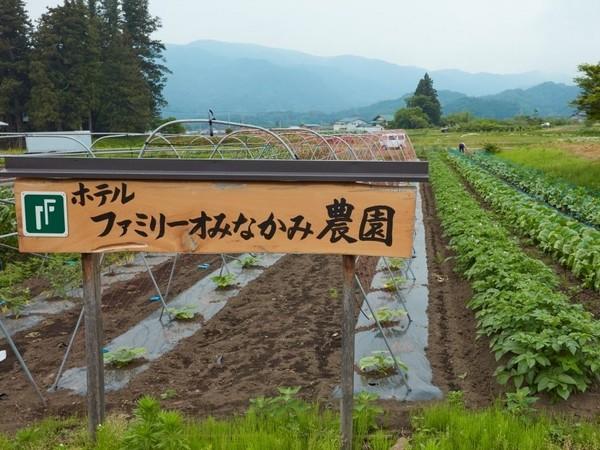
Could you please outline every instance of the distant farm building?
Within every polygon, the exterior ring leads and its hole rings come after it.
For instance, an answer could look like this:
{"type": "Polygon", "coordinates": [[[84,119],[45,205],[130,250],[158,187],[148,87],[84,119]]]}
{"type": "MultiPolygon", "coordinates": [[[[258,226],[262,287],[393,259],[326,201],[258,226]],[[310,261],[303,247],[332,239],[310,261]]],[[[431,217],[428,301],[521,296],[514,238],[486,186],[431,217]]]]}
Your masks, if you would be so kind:
{"type": "Polygon", "coordinates": [[[388,126],[393,122],[394,118],[395,117],[391,114],[385,114],[381,115],[382,114],[375,116],[372,120],[372,124],[374,125],[378,125],[384,127],[384,128],[388,126]]]}
{"type": "Polygon", "coordinates": [[[344,118],[346,119],[341,119],[335,122],[333,126],[333,131],[336,132],[364,133],[367,133],[381,131],[383,130],[383,126],[375,124],[375,125],[369,123],[359,118],[344,118]]]}

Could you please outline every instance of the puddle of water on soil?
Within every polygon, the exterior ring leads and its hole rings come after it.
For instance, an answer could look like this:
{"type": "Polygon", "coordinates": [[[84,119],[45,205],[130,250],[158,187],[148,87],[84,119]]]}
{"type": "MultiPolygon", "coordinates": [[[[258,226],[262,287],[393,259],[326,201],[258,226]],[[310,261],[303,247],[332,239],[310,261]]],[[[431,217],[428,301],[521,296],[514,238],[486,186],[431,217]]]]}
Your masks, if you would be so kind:
{"type": "MultiPolygon", "coordinates": [[[[398,374],[378,379],[368,378],[356,372],[354,376],[354,393],[365,391],[378,394],[380,398],[412,401],[437,399],[442,397],[441,390],[432,384],[432,372],[426,353],[428,338],[428,320],[426,312],[428,301],[428,276],[424,226],[420,191],[417,192],[414,247],[416,256],[412,259],[411,268],[416,280],[412,280],[409,272],[407,284],[400,290],[412,323],[405,317],[394,327],[384,328],[385,335],[395,356],[409,367],[406,378],[410,393],[402,380],[402,376],[398,374]]],[[[366,295],[374,311],[383,306],[395,309],[402,309],[402,304],[398,298],[391,293],[381,290],[389,275],[381,258],[378,264],[378,271],[375,275],[371,285],[371,292],[366,295]]],[[[370,355],[372,351],[387,351],[381,332],[376,328],[355,332],[355,365],[362,357],[370,355]]],[[[360,314],[355,329],[372,326],[375,322],[360,314]]],[[[339,386],[334,389],[334,395],[341,396],[339,386]]],[[[363,303],[362,310],[369,315],[368,307],[363,303]]]]}
{"type": "MultiPolygon", "coordinates": [[[[181,340],[195,334],[203,325],[203,321],[170,321],[165,314],[160,322],[160,309],[147,317],[123,334],[117,337],[105,347],[108,351],[112,351],[122,347],[144,347],[146,351],[145,358],[149,361],[153,361],[174,348],[181,340]]],[[[230,272],[236,275],[237,289],[217,290],[214,283],[209,279],[213,276],[219,275],[220,270],[216,270],[176,297],[167,305],[171,308],[187,308],[203,317],[205,322],[209,320],[226,305],[227,300],[237,295],[241,288],[261,275],[263,269],[242,269],[240,264],[236,260],[226,264],[230,272]]],[[[149,362],[130,369],[105,369],[105,391],[114,391],[125,387],[133,377],[149,368],[149,362]]],[[[64,372],[58,387],[62,389],[68,389],[84,396],[87,388],[85,367],[68,369],[64,372]]],[[[261,267],[269,267],[279,260],[283,255],[277,254],[263,254],[260,259],[261,267]]]]}
{"type": "MultiPolygon", "coordinates": [[[[35,297],[31,301],[23,310],[18,318],[8,318],[3,322],[8,331],[11,336],[20,331],[26,330],[36,325],[42,321],[48,316],[61,313],[70,309],[79,304],[82,294],[82,288],[76,288],[69,291],[67,294],[68,299],[54,300],[48,300],[49,294],[43,293],[35,297]]],[[[115,283],[125,281],[129,281],[142,272],[146,271],[141,254],[136,254],[134,259],[130,264],[115,266],[104,270],[101,278],[103,290],[115,283]]],[[[147,254],[146,258],[150,267],[153,268],[171,258],[174,254],[147,254]]]]}

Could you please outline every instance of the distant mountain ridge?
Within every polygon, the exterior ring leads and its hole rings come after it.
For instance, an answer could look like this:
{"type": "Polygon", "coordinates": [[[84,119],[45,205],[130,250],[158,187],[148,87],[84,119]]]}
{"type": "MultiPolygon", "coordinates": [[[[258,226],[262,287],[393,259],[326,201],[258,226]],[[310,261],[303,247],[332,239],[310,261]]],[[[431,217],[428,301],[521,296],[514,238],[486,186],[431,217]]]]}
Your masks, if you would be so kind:
{"type": "MultiPolygon", "coordinates": [[[[575,99],[579,93],[579,87],[566,85],[561,83],[545,82],[527,89],[513,89],[503,91],[497,94],[478,97],[473,97],[457,92],[445,90],[439,90],[438,94],[444,115],[445,114],[467,111],[478,117],[498,119],[504,119],[520,115],[536,115],[544,117],[566,117],[572,115],[576,110],[570,106],[571,101],[575,99]]],[[[338,116],[357,116],[363,118],[371,118],[378,114],[392,114],[397,110],[406,106],[405,100],[410,94],[396,99],[379,102],[363,107],[339,111],[338,116]]]]}
{"type": "MultiPolygon", "coordinates": [[[[168,45],[165,54],[171,72],[164,93],[168,103],[162,113],[179,117],[204,117],[209,107],[217,113],[251,115],[273,111],[293,111],[306,114],[313,110],[329,114],[402,96],[413,91],[418,81],[427,70],[419,67],[398,65],[379,60],[353,56],[320,57],[296,51],[272,48],[249,44],[240,44],[203,40],[184,45],[168,45]]],[[[570,81],[566,76],[532,72],[505,75],[482,73],[473,74],[457,70],[434,70],[429,72],[437,89],[441,92],[445,90],[463,92],[463,96],[493,96],[507,90],[525,90],[549,80],[560,82],[570,81]]]]}

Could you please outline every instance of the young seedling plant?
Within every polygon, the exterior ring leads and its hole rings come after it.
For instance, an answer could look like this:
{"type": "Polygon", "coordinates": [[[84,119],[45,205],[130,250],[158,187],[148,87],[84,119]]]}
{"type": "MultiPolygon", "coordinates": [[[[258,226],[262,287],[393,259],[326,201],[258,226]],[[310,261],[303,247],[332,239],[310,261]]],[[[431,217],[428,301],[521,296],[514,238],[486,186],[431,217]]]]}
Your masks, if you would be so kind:
{"type": "Polygon", "coordinates": [[[104,363],[107,365],[111,365],[117,368],[121,368],[127,366],[136,360],[141,359],[146,352],[146,349],[142,347],[123,347],[114,351],[110,351],[104,354],[104,363]]]}
{"type": "Polygon", "coordinates": [[[243,269],[249,269],[257,266],[259,262],[259,258],[255,256],[251,255],[249,255],[240,259],[239,261],[243,269]]]}
{"type": "Polygon", "coordinates": [[[405,264],[404,260],[400,258],[389,258],[388,261],[388,266],[391,271],[398,271],[404,268],[405,264]]]}
{"type": "Polygon", "coordinates": [[[407,315],[406,311],[402,309],[398,308],[394,309],[384,306],[376,310],[373,316],[370,316],[370,319],[375,319],[379,321],[382,326],[392,326],[398,323],[399,320],[407,315]]]}
{"type": "MultiPolygon", "coordinates": [[[[364,375],[374,377],[383,377],[391,375],[397,372],[395,361],[388,351],[373,351],[370,356],[365,356],[359,360],[359,369],[364,375]]],[[[396,359],[399,368],[404,371],[408,371],[408,367],[404,363],[397,359],[396,359]]]]}
{"type": "Polygon", "coordinates": [[[182,308],[168,308],[168,311],[175,320],[184,321],[192,320],[196,317],[196,313],[191,306],[187,306],[182,308]]]}
{"type": "Polygon", "coordinates": [[[235,283],[236,278],[234,274],[229,273],[229,274],[213,276],[211,279],[216,285],[218,289],[225,289],[234,285],[235,283]]]}
{"type": "Polygon", "coordinates": [[[404,277],[400,276],[394,276],[387,279],[384,284],[384,290],[392,292],[396,291],[405,284],[406,280],[404,277]]]}

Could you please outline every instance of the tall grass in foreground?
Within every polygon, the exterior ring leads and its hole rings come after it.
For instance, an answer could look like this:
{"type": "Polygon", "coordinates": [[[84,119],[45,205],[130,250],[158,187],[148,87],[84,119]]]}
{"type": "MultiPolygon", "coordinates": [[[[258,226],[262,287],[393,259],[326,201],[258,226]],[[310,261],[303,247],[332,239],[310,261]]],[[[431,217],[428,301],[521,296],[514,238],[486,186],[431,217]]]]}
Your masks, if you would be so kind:
{"type": "Polygon", "coordinates": [[[499,153],[500,157],[518,164],[538,169],[553,177],[560,178],[576,185],[590,188],[596,190],[600,190],[600,159],[596,160],[581,157],[567,151],[551,147],[549,148],[526,148],[503,151],[499,153]]]}
{"type": "MultiPolygon", "coordinates": [[[[48,449],[145,450],[157,449],[166,450],[339,450],[339,414],[335,411],[296,399],[297,388],[280,388],[281,396],[254,399],[246,415],[225,419],[208,418],[200,421],[186,420],[179,412],[162,410],[158,402],[150,397],[140,398],[133,420],[127,421],[121,417],[112,417],[99,429],[97,443],[93,444],[87,440],[84,422],[79,419],[47,419],[35,426],[19,431],[12,440],[0,435],[0,450],[36,450],[48,449]]],[[[392,436],[377,429],[374,417],[382,411],[371,402],[375,398],[368,396],[359,396],[356,401],[354,424],[354,449],[388,450],[393,444],[392,436]]]]}
{"type": "MultiPolygon", "coordinates": [[[[51,450],[62,449],[101,450],[318,450],[339,450],[339,415],[335,411],[304,402],[295,398],[296,389],[281,387],[282,393],[277,397],[254,399],[246,415],[227,419],[210,418],[199,421],[184,419],[179,412],[162,410],[156,400],[146,396],[140,400],[133,419],[127,420],[121,416],[111,416],[99,430],[97,444],[88,442],[84,421],[80,419],[47,419],[34,426],[20,431],[11,439],[0,434],[0,450],[51,450]]],[[[408,450],[600,450],[600,417],[594,422],[575,423],[571,420],[550,418],[541,413],[533,413],[527,405],[513,402],[505,409],[500,405],[480,410],[470,410],[464,407],[461,392],[452,392],[448,401],[428,406],[412,416],[414,430],[408,450]]],[[[390,450],[395,440],[392,434],[376,428],[375,417],[383,412],[373,403],[374,397],[368,394],[360,394],[356,400],[354,423],[355,429],[354,450],[390,450]]]]}
{"type": "Polygon", "coordinates": [[[410,449],[429,450],[576,450],[589,450],[600,449],[600,422],[594,423],[576,423],[563,419],[552,419],[541,414],[512,413],[498,405],[481,410],[468,410],[462,405],[462,400],[445,402],[426,408],[420,414],[412,416],[412,421],[415,431],[410,442],[410,449]]]}

